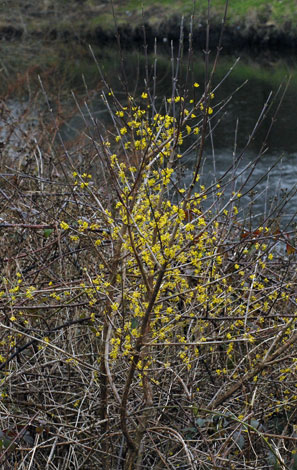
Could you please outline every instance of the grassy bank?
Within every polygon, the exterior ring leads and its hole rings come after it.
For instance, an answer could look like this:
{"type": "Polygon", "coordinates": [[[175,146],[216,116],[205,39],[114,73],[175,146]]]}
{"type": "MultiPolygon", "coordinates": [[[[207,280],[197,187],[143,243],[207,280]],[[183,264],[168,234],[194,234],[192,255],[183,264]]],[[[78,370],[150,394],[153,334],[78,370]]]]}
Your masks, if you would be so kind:
{"type": "MultiPolygon", "coordinates": [[[[1,8],[3,12],[0,27],[3,37],[10,37],[17,33],[26,35],[35,34],[50,37],[56,37],[60,35],[64,37],[93,38],[98,38],[98,34],[107,38],[113,37],[114,21],[109,1],[95,2],[88,0],[83,2],[48,0],[24,3],[20,0],[5,1],[1,8]]],[[[297,22],[296,4],[294,0],[288,0],[284,2],[277,0],[235,0],[230,3],[228,18],[228,25],[235,34],[234,38],[252,39],[251,32],[265,42],[271,37],[274,41],[281,37],[284,42],[287,36],[296,38],[297,22]]],[[[145,23],[149,26],[151,34],[165,37],[174,33],[182,15],[186,16],[186,23],[193,10],[193,0],[178,1],[132,0],[115,0],[114,5],[118,26],[131,35],[130,40],[137,39],[144,18],[145,23]]],[[[213,0],[211,3],[210,14],[212,26],[219,26],[224,8],[224,0],[213,0]]],[[[200,25],[204,23],[207,16],[207,1],[198,1],[195,10],[195,19],[194,28],[198,34],[200,25]]]]}

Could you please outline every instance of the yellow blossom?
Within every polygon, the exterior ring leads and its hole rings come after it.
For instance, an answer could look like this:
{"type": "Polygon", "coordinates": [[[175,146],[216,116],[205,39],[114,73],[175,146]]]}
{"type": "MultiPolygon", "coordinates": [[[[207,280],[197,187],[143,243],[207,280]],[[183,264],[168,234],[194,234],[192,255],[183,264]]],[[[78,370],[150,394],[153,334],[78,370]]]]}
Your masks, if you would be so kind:
{"type": "Polygon", "coordinates": [[[70,228],[70,227],[66,222],[62,221],[60,224],[60,227],[64,230],[66,230],[70,228]]]}

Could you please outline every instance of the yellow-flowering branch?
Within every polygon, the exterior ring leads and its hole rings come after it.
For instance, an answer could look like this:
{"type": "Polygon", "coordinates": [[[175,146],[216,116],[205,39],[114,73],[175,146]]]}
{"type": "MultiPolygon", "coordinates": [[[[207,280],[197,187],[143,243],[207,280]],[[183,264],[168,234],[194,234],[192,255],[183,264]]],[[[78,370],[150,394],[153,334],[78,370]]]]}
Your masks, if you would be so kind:
{"type": "Polygon", "coordinates": [[[297,332],[292,337],[281,346],[268,356],[265,360],[260,362],[248,372],[240,379],[235,382],[229,389],[219,395],[213,400],[209,404],[209,409],[214,409],[221,405],[235,393],[244,385],[247,383],[261,372],[269,367],[273,361],[277,358],[284,352],[293,344],[297,341],[297,332]]]}

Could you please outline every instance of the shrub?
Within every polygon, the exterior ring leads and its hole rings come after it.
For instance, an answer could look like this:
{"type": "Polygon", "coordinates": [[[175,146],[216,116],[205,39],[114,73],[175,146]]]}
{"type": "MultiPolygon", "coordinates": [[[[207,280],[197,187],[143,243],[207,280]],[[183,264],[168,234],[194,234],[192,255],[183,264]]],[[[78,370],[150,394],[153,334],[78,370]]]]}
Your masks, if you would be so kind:
{"type": "MultiPolygon", "coordinates": [[[[106,82],[101,97],[110,114],[112,125],[104,130],[89,113],[94,127],[87,137],[101,172],[99,182],[88,170],[89,160],[83,172],[74,166],[68,150],[62,148],[67,164],[56,154],[55,178],[51,151],[35,153],[37,176],[28,169],[18,172],[21,182],[8,183],[2,196],[5,200],[2,246],[6,256],[1,292],[2,427],[4,431],[2,461],[18,462],[19,468],[43,468],[46,462],[56,468],[94,468],[174,468],[191,469],[288,467],[294,461],[296,409],[296,292],[294,247],[272,220],[263,220],[247,228],[242,200],[246,186],[237,184],[232,169],[220,180],[208,184],[200,179],[210,121],[221,110],[212,87],[212,72],[204,87],[194,81],[182,91],[178,78],[183,35],[172,78],[172,91],[163,101],[157,98],[155,85],[146,80],[143,90],[135,97],[128,91],[124,103],[106,82]],[[196,156],[187,186],[179,175],[190,150],[196,156]],[[287,253],[281,253],[276,244],[286,243],[287,253]],[[9,453],[14,442],[19,443],[19,452],[9,453]],[[230,185],[241,189],[230,193],[230,185]]],[[[247,168],[246,182],[255,165],[252,161],[247,168]]]]}

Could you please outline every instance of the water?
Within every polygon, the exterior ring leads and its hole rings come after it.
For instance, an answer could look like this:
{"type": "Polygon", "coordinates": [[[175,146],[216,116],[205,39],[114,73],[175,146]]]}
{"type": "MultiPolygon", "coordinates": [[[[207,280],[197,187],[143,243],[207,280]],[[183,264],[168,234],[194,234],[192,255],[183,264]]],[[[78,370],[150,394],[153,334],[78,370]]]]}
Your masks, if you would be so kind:
{"type": "MultiPolygon", "coordinates": [[[[266,149],[241,192],[253,187],[258,180],[257,191],[252,200],[248,197],[242,199],[245,207],[252,203],[254,212],[264,219],[276,202],[287,192],[294,192],[297,168],[296,122],[297,84],[297,65],[294,56],[280,57],[268,55],[255,58],[246,55],[240,59],[232,72],[216,92],[213,104],[215,111],[211,119],[212,139],[207,140],[202,176],[206,182],[212,182],[221,177],[245,148],[244,155],[235,173],[239,176],[235,188],[231,184],[225,189],[227,197],[231,189],[239,189],[249,174],[249,170],[241,173],[246,164],[256,160],[274,116],[275,122],[266,141],[266,149]],[[253,137],[247,149],[245,145],[254,128],[264,105],[271,93],[270,106],[266,118],[253,137]],[[275,115],[284,87],[284,82],[290,74],[291,81],[279,112],[275,115]],[[228,101],[225,107],[221,105],[228,101]]],[[[63,99],[71,101],[70,88],[83,95],[85,84],[90,91],[101,81],[93,59],[87,50],[69,54],[69,65],[65,63],[65,46],[64,44],[61,63],[57,60],[56,73],[63,69],[64,76],[69,74],[69,80],[64,82],[63,99]]],[[[121,80],[123,76],[120,65],[120,59],[116,50],[94,50],[106,78],[119,98],[125,100],[121,80]]],[[[125,74],[130,91],[139,94],[144,90],[145,67],[146,63],[144,56],[136,51],[124,51],[125,74]]],[[[157,57],[157,93],[160,103],[163,98],[171,95],[171,85],[172,81],[170,57],[170,51],[163,49],[157,57]]],[[[78,112],[61,128],[64,141],[72,140],[85,125],[78,112]]],[[[191,72],[190,83],[198,82],[202,85],[199,90],[203,90],[204,76],[203,53],[196,53],[191,72]]],[[[222,56],[213,81],[214,88],[222,81],[238,57],[222,56]]],[[[100,89],[89,104],[99,122],[108,122],[107,113],[100,101],[100,89]]],[[[293,194],[282,214],[283,223],[289,222],[294,215],[297,205],[297,196],[293,194]]],[[[195,157],[194,153],[187,155],[185,181],[189,179],[195,157]]],[[[147,69],[150,82],[152,80],[154,60],[153,56],[149,56],[147,69]]],[[[178,86],[182,89],[187,66],[181,65],[178,86]]],[[[188,62],[185,56],[184,63],[188,62]]],[[[54,90],[49,91],[54,95],[54,90]]]]}
{"type": "MultiPolygon", "coordinates": [[[[288,197],[289,201],[279,216],[281,224],[292,224],[297,205],[297,196],[294,190],[297,179],[296,113],[297,95],[297,66],[296,59],[290,56],[281,58],[274,56],[253,58],[245,55],[238,62],[233,71],[217,90],[213,101],[214,113],[211,120],[212,138],[207,140],[202,172],[202,182],[211,183],[223,176],[226,171],[243,152],[242,158],[234,175],[239,175],[235,185],[228,184],[225,189],[225,198],[229,197],[231,190],[239,190],[244,194],[257,184],[252,196],[242,197],[241,206],[244,210],[242,217],[246,217],[248,207],[252,209],[258,220],[264,220],[270,213],[274,218],[277,214],[275,210],[279,202],[288,197]],[[247,148],[246,145],[266,102],[269,106],[265,112],[266,117],[253,136],[247,148]],[[255,160],[259,161],[250,175],[250,167],[243,171],[247,165],[255,160]],[[287,80],[291,74],[291,81],[284,96],[287,80]],[[265,151],[258,155],[265,141],[265,151]],[[272,118],[274,122],[271,128],[272,118]]],[[[143,91],[145,62],[143,57],[134,52],[127,52],[125,71],[130,90],[137,90],[138,96],[143,91]],[[134,78],[138,74],[138,81],[134,78]]],[[[157,93],[160,103],[163,98],[171,95],[172,77],[171,71],[172,65],[168,59],[169,53],[163,53],[157,59],[157,72],[158,80],[157,93]]],[[[110,62],[102,60],[102,64],[106,71],[106,75],[116,93],[123,89],[118,78],[120,74],[119,67],[113,70],[116,55],[110,55],[110,62]]],[[[214,88],[220,83],[238,58],[229,56],[222,56],[213,81],[214,88]]],[[[201,54],[194,59],[190,83],[197,81],[201,84],[199,91],[203,89],[204,77],[204,63],[201,54]]],[[[187,170],[184,176],[184,182],[190,181],[196,154],[192,153],[187,156],[186,163],[187,170]]],[[[181,74],[177,85],[182,90],[187,67],[180,66],[181,74]]],[[[96,101],[93,108],[99,114],[98,119],[104,119],[102,106],[96,101]]],[[[153,57],[149,57],[148,74],[152,78],[153,57]]]]}
{"type": "MultiPolygon", "coordinates": [[[[248,197],[243,198],[242,205],[246,208],[250,204],[258,218],[264,220],[281,199],[289,195],[289,201],[281,212],[281,218],[282,224],[290,223],[295,215],[297,198],[294,188],[297,181],[297,154],[296,137],[297,127],[295,118],[297,89],[295,81],[289,86],[280,109],[277,111],[283,89],[277,94],[280,83],[274,82],[273,77],[277,70],[269,68],[273,80],[269,81],[260,76],[256,79],[252,77],[248,82],[232,99],[228,105],[224,116],[220,124],[216,127],[216,122],[220,117],[213,119],[212,127],[214,128],[212,146],[208,145],[203,173],[212,180],[222,177],[228,167],[230,167],[243,152],[243,157],[235,174],[239,175],[235,189],[243,193],[254,187],[257,181],[255,193],[252,199],[248,197]],[[266,114],[266,118],[259,127],[246,149],[246,145],[271,92],[270,108],[266,114]],[[250,177],[250,168],[243,172],[243,168],[250,162],[257,160],[257,164],[250,177]],[[266,143],[261,154],[263,142],[266,143]],[[274,122],[271,128],[272,118],[274,122]]],[[[230,76],[229,83],[223,86],[219,93],[219,97],[228,96],[240,83],[238,79],[233,80],[230,76]]],[[[227,197],[231,191],[227,191],[227,197]]]]}

